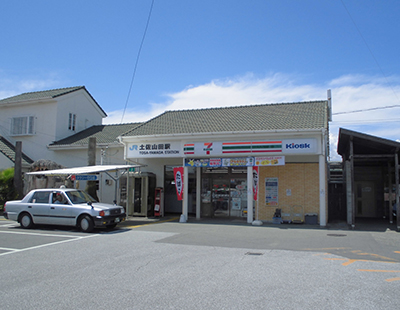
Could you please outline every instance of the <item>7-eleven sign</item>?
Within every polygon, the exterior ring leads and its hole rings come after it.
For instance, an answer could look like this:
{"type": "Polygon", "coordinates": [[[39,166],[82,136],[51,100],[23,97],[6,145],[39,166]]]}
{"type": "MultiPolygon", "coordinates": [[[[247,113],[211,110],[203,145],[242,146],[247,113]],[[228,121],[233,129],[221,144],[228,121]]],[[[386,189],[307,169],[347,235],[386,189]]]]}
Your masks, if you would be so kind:
{"type": "Polygon", "coordinates": [[[203,151],[205,151],[207,155],[211,155],[210,154],[213,149],[212,147],[213,145],[212,141],[211,143],[204,143],[204,146],[203,151]]]}

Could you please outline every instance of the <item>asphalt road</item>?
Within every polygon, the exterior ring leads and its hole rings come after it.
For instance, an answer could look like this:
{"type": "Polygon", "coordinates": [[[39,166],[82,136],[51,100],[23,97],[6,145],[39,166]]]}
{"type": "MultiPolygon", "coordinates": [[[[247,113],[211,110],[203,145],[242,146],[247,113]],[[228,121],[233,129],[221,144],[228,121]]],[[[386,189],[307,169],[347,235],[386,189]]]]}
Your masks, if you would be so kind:
{"type": "Polygon", "coordinates": [[[176,221],[162,222],[130,221],[113,231],[99,230],[92,234],[84,234],[74,229],[55,227],[40,227],[29,230],[21,229],[16,223],[0,220],[0,263],[1,269],[0,292],[1,296],[0,309],[221,309],[384,309],[397,308],[400,300],[400,234],[392,230],[378,231],[353,231],[345,229],[325,229],[301,226],[253,226],[233,223],[201,222],[180,223],[176,221]]]}

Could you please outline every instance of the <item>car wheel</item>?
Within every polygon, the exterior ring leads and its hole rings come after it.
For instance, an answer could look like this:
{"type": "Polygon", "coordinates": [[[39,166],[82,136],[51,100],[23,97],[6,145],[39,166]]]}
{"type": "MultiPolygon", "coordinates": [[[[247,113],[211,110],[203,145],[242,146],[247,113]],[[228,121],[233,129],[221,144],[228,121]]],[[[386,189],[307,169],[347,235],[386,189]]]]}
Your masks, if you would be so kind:
{"type": "Polygon", "coordinates": [[[81,230],[81,231],[86,232],[92,232],[94,227],[93,221],[90,216],[86,215],[80,217],[79,222],[79,226],[81,230]]]}
{"type": "Polygon", "coordinates": [[[29,213],[23,213],[20,218],[20,224],[22,228],[28,229],[33,227],[33,223],[32,218],[29,213]]]}

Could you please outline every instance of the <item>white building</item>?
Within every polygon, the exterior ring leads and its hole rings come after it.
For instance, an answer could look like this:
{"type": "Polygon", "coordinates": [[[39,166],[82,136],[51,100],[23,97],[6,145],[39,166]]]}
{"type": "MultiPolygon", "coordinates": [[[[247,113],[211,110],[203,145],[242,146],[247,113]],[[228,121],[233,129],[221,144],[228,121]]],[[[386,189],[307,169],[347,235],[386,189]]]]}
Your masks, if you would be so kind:
{"type": "MultiPolygon", "coordinates": [[[[50,150],[48,146],[54,142],[70,136],[94,125],[100,125],[102,121],[107,115],[87,90],[84,86],[79,86],[52,90],[26,93],[0,100],[0,136],[11,145],[15,145],[16,141],[21,141],[23,153],[26,157],[26,163],[29,162],[28,158],[34,161],[40,159],[48,159],[66,165],[65,159],[72,160],[67,156],[50,150]]],[[[6,143],[2,143],[0,147],[0,170],[14,166],[12,155],[12,148],[6,143]]],[[[87,160],[76,159],[76,165],[85,165],[87,160]]]]}
{"type": "Polygon", "coordinates": [[[121,140],[125,145],[125,158],[147,166],[141,170],[156,174],[156,186],[164,189],[164,199],[166,212],[182,212],[184,221],[188,218],[188,214],[195,214],[197,218],[206,217],[247,217],[247,222],[252,222],[254,217],[264,221],[272,221],[279,209],[294,221],[304,221],[305,215],[309,214],[324,227],[327,222],[327,165],[329,142],[330,100],[303,102],[177,111],[168,111],[135,128],[121,136],[121,140]],[[173,170],[179,167],[184,167],[183,178],[183,201],[177,201],[173,170]],[[258,199],[253,213],[253,173],[258,174],[258,199]]]}

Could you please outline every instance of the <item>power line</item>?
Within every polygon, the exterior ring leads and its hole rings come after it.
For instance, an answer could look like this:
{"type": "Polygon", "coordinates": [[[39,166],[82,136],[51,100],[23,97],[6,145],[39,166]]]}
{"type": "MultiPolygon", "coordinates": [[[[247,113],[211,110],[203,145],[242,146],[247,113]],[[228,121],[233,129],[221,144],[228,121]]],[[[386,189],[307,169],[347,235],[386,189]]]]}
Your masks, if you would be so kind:
{"type": "Polygon", "coordinates": [[[342,112],[333,113],[332,115],[338,115],[354,113],[365,112],[369,111],[385,109],[394,108],[399,108],[400,106],[400,105],[393,105],[391,106],[377,107],[373,108],[363,109],[350,111],[342,112]]]}
{"type": "Polygon", "coordinates": [[[139,49],[136,60],[132,77],[129,89],[128,94],[123,112],[121,119],[121,124],[123,121],[123,119],[126,111],[132,88],[136,73],[137,67],[141,52],[142,48],[146,35],[152,12],[154,3],[154,0],[152,0],[152,1],[148,17],[146,25],[144,32],[139,49]]]}
{"type": "Polygon", "coordinates": [[[398,101],[400,102],[400,100],[392,86],[389,82],[386,75],[385,74],[378,61],[374,55],[368,44],[357,25],[351,15],[344,2],[344,0],[341,0],[341,2],[343,6],[350,18],[352,22],[359,34],[362,39],[368,50],[378,67],[386,81],[387,82],[398,101]]]}

